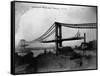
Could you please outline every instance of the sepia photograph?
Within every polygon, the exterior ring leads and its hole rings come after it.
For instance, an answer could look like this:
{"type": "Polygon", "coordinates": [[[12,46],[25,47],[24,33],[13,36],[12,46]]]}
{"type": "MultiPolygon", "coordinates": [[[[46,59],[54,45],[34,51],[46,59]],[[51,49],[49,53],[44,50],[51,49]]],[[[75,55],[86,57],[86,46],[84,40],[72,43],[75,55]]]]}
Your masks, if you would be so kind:
{"type": "Polygon", "coordinates": [[[13,68],[13,74],[30,74],[41,73],[60,72],[76,71],[83,70],[96,70],[97,68],[97,45],[98,41],[97,36],[98,31],[97,26],[97,6],[80,5],[68,4],[49,3],[29,2],[13,1],[12,4],[12,18],[13,24],[12,24],[14,32],[14,48],[12,51],[12,63],[11,67],[13,68]]]}

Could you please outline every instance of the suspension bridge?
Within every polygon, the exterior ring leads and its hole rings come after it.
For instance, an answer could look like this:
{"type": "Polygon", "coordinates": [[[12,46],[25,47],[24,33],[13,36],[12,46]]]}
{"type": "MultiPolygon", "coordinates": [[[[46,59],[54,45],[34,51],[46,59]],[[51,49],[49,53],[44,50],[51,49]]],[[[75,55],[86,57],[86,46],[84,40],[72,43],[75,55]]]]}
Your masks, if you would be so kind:
{"type": "Polygon", "coordinates": [[[76,28],[81,29],[97,29],[97,23],[90,23],[76,24],[69,24],[57,22],[53,23],[53,24],[46,32],[36,39],[26,43],[33,43],[37,41],[41,43],[55,43],[56,47],[56,53],[59,49],[60,48],[62,47],[62,42],[65,41],[78,40],[84,39],[84,42],[86,42],[86,36],[84,32],[84,37],[81,37],[79,31],[78,31],[74,37],[68,38],[64,38],[63,40],[62,35],[62,27],[76,28]],[[55,38],[51,40],[46,40],[47,38],[51,36],[51,35],[55,35],[55,38]]]}

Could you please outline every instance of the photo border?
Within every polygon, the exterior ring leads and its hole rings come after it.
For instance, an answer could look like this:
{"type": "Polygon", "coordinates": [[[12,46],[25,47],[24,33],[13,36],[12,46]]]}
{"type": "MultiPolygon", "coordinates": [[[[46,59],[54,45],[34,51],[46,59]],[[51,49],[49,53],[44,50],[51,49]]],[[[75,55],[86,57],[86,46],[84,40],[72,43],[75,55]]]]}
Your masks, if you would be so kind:
{"type": "Polygon", "coordinates": [[[36,74],[49,73],[54,73],[63,72],[67,72],[80,71],[87,71],[94,70],[98,70],[98,6],[92,5],[87,5],[73,4],[69,4],[59,3],[55,3],[43,2],[39,2],[25,1],[11,1],[11,57],[10,55],[11,59],[11,74],[16,75],[20,75],[24,74],[22,75],[27,74],[36,74]],[[96,7],[96,18],[97,24],[96,35],[97,41],[97,45],[96,48],[97,46],[96,55],[96,69],[88,69],[74,70],[69,70],[59,71],[45,72],[31,73],[20,73],[16,74],[15,71],[14,63],[15,61],[14,55],[15,49],[15,4],[16,2],[23,3],[28,3],[41,4],[45,4],[58,5],[65,5],[74,6],[78,6],[91,7],[96,7]]]}

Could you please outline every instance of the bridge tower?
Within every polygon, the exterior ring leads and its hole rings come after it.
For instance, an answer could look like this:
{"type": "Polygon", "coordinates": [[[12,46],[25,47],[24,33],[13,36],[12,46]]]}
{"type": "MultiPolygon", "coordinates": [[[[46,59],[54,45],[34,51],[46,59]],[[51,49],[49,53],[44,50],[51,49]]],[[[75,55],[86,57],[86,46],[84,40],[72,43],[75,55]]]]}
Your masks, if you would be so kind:
{"type": "Polygon", "coordinates": [[[84,43],[86,43],[86,33],[84,33],[84,43]]]}
{"type": "Polygon", "coordinates": [[[62,40],[61,42],[62,36],[62,28],[61,24],[60,24],[56,22],[55,23],[55,37],[56,43],[55,41],[56,45],[56,51],[58,54],[60,50],[59,47],[62,47],[62,40]]]}

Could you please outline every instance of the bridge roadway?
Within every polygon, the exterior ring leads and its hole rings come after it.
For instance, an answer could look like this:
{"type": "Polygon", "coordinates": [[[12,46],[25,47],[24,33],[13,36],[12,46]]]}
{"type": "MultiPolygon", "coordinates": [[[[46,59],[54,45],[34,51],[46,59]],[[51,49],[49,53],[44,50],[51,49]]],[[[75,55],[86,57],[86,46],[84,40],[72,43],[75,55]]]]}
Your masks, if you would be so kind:
{"type": "Polygon", "coordinates": [[[84,37],[71,37],[73,38],[69,38],[57,40],[52,40],[46,41],[42,41],[42,43],[47,43],[60,41],[64,41],[77,40],[84,39],[84,37]]]}

